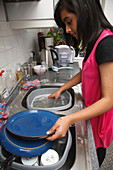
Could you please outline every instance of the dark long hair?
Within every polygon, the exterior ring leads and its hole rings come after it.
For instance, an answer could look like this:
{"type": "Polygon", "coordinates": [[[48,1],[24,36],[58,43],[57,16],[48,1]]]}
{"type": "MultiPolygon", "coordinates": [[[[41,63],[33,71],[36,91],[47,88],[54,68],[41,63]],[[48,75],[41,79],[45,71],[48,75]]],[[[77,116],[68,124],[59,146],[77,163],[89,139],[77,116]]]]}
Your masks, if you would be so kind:
{"type": "Polygon", "coordinates": [[[87,44],[87,47],[93,44],[98,36],[101,30],[108,28],[113,32],[113,28],[112,26],[107,19],[104,14],[100,3],[99,0],[59,0],[59,1],[56,6],[54,16],[56,22],[58,26],[63,28],[64,32],[64,34],[67,44],[70,45],[74,46],[76,49],[77,52],[78,50],[78,45],[79,45],[81,40],[80,37],[82,37],[83,45],[83,49],[87,44]],[[62,21],[60,15],[62,9],[66,9],[69,13],[72,13],[76,15],[77,17],[77,26],[78,40],[71,35],[66,33],[65,25],[62,21]]]}

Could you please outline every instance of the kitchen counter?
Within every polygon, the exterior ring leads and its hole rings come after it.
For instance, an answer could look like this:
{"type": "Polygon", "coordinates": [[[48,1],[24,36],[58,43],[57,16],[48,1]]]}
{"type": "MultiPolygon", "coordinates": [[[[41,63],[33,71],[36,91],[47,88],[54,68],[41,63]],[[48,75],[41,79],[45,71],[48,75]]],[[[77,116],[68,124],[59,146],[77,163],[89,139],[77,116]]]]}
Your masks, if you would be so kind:
{"type": "MultiPolygon", "coordinates": [[[[90,120],[86,121],[84,121],[74,124],[76,125],[71,125],[76,127],[76,151],[75,149],[76,154],[76,158],[74,163],[71,169],[69,170],[97,170],[99,169],[96,152],[95,147],[90,120]]],[[[72,78],[73,76],[79,72],[79,67],[77,62],[74,62],[76,63],[69,65],[71,66],[75,69],[73,70],[61,70],[57,73],[58,72],[49,71],[48,75],[49,81],[45,86],[48,85],[62,86],[65,82],[72,78]]],[[[84,102],[82,98],[81,90],[81,86],[80,85],[76,85],[78,86],[73,87],[74,91],[74,95],[75,101],[74,105],[71,109],[63,111],[54,111],[54,113],[63,115],[67,115],[78,111],[84,108],[84,102]]],[[[21,111],[26,110],[21,104],[21,102],[23,98],[27,92],[26,90],[21,90],[17,96],[15,98],[10,105],[9,114],[10,112],[9,116],[21,111]]],[[[31,77],[31,80],[37,79],[38,77],[37,75],[33,75],[33,77],[31,77]]],[[[12,168],[15,163],[13,161],[12,168]]]]}

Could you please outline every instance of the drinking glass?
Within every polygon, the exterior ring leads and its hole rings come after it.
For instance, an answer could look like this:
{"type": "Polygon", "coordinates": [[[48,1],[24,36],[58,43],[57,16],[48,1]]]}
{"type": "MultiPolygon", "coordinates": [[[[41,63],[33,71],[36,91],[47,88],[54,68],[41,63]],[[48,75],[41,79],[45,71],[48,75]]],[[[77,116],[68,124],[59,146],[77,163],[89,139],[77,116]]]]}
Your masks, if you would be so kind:
{"type": "Polygon", "coordinates": [[[48,75],[48,68],[45,62],[43,62],[41,63],[40,72],[40,80],[42,83],[46,83],[49,82],[48,75]]]}

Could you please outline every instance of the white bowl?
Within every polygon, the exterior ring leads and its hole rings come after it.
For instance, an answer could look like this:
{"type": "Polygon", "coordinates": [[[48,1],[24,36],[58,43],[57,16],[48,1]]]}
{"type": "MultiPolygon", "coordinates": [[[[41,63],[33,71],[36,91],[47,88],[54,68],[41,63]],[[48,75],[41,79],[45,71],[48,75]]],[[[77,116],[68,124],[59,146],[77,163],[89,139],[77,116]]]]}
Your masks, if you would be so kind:
{"type": "Polygon", "coordinates": [[[38,156],[34,157],[21,157],[21,162],[25,165],[36,165],[34,164],[38,163],[38,156]]]}
{"type": "Polygon", "coordinates": [[[35,73],[39,75],[44,73],[46,71],[46,67],[39,65],[37,65],[33,67],[35,72],[35,73]]]}
{"type": "Polygon", "coordinates": [[[42,153],[41,159],[41,163],[39,163],[43,166],[52,165],[58,162],[59,161],[59,157],[58,153],[54,150],[53,149],[49,149],[48,151],[43,154],[42,153]]]}

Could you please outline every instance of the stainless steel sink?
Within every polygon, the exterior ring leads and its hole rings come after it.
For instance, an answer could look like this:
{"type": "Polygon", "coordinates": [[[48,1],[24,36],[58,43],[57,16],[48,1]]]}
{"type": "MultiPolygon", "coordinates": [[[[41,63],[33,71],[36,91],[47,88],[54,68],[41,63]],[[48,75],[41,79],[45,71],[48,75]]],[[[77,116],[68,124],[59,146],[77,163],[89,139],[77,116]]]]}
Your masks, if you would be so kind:
{"type": "MultiPolygon", "coordinates": [[[[69,128],[71,133],[72,139],[72,144],[66,160],[62,167],[58,169],[61,170],[67,170],[71,169],[75,161],[76,155],[76,131],[75,126],[73,126],[69,128]]],[[[59,139],[55,140],[55,141],[52,146],[51,148],[55,150],[56,150],[60,157],[60,160],[63,156],[64,150],[66,146],[67,140],[68,135],[66,135],[66,137],[59,139]]],[[[35,87],[29,90],[25,93],[22,92],[17,98],[20,96],[21,96],[22,100],[19,100],[21,101],[19,105],[19,103],[17,104],[16,102],[16,108],[20,106],[18,105],[22,106],[22,108],[27,109],[27,105],[26,100],[29,94],[36,89],[38,89],[39,87],[35,87]]],[[[21,158],[17,157],[19,158],[13,162],[11,168],[12,170],[14,169],[19,169],[17,168],[24,169],[25,169],[24,165],[21,162],[21,158]]],[[[2,145],[0,151],[0,156],[2,161],[4,160],[11,155],[2,145]]],[[[72,98],[72,103],[70,107],[67,109],[71,109],[74,105],[74,91],[72,88],[67,91],[71,94],[72,98]]],[[[61,86],[53,85],[55,86],[48,85],[44,85],[40,87],[40,88],[57,88],[55,87],[59,88],[61,86]]],[[[59,116],[64,116],[64,114],[59,114],[63,111],[59,111],[59,113],[57,113],[59,116]]],[[[27,169],[31,169],[31,165],[30,167],[27,167],[27,169]]],[[[32,167],[32,169],[34,169],[37,167],[32,167]]],[[[63,110],[64,112],[67,110],[63,110]]],[[[18,99],[16,100],[19,101],[18,99]]]]}
{"type": "MultiPolygon", "coordinates": [[[[59,170],[72,170],[77,169],[92,170],[90,153],[89,152],[89,144],[87,138],[87,131],[85,127],[84,129],[84,122],[79,122],[70,127],[70,129],[72,137],[72,145],[68,155],[67,159],[65,163],[59,170]]],[[[26,103],[27,96],[35,89],[39,88],[39,87],[35,87],[29,90],[30,91],[23,90],[18,94],[10,105],[10,110],[9,108],[10,116],[11,116],[16,113],[25,110],[27,110],[26,103]]],[[[78,92],[73,88],[72,88],[68,90],[72,96],[73,100],[72,101],[72,106],[66,110],[60,111],[55,111],[53,112],[61,116],[68,115],[76,112],[82,109],[83,107],[83,100],[81,94],[78,92]]],[[[23,165],[19,162],[13,162],[10,169],[12,170],[14,169],[20,169],[24,170],[24,168],[20,168],[19,167],[21,166],[23,167],[23,165]]],[[[54,83],[52,84],[47,84],[40,87],[41,88],[52,87],[59,87],[63,84],[57,83],[59,84],[54,83]]],[[[0,153],[0,158],[3,162],[3,159],[5,159],[4,155],[0,153]]],[[[28,167],[27,170],[29,169],[28,167]]],[[[0,150],[1,152],[1,148],[0,150]]],[[[34,169],[33,167],[32,169],[34,169]]]]}

